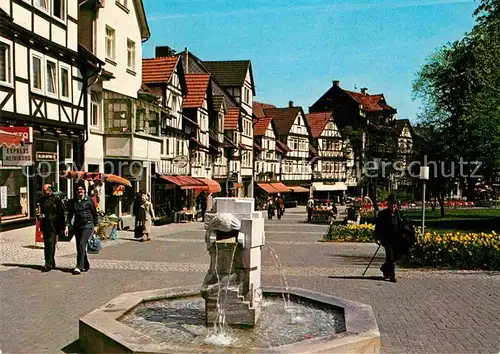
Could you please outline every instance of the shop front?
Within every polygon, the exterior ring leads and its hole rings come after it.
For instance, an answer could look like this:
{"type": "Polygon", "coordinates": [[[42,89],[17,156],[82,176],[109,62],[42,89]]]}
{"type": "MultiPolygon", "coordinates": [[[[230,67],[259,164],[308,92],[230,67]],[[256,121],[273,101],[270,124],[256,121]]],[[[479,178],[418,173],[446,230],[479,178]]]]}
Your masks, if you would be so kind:
{"type": "Polygon", "coordinates": [[[322,201],[326,203],[334,202],[335,203],[341,203],[345,199],[345,195],[347,190],[347,186],[342,182],[313,182],[312,186],[313,194],[314,198],[322,201]]]}

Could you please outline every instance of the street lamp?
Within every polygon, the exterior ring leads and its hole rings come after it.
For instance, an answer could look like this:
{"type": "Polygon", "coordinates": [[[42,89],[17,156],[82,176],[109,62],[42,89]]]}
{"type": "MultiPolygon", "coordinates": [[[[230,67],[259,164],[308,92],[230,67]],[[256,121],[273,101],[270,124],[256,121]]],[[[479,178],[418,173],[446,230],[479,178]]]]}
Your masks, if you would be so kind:
{"type": "Polygon", "coordinates": [[[423,183],[422,200],[422,234],[426,233],[425,232],[425,209],[426,189],[426,182],[429,178],[429,167],[427,166],[421,166],[420,169],[420,179],[421,179],[423,183]]]}

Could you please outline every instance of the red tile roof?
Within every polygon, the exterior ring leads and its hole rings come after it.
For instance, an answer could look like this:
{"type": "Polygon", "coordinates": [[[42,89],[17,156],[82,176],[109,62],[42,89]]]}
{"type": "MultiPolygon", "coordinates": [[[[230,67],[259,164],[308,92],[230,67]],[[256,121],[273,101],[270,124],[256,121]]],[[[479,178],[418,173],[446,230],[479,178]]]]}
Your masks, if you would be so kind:
{"type": "Polygon", "coordinates": [[[375,112],[385,110],[393,110],[395,109],[386,104],[384,94],[377,94],[369,95],[371,94],[364,95],[361,93],[345,90],[344,91],[359,103],[363,105],[363,110],[370,112],[375,112]]]}
{"type": "Polygon", "coordinates": [[[184,98],[183,103],[183,108],[198,108],[202,107],[208,88],[208,84],[210,79],[210,74],[186,74],[185,76],[187,85],[188,95],[184,98]]]}
{"type": "Polygon", "coordinates": [[[271,122],[272,118],[270,117],[263,117],[261,118],[253,119],[253,128],[254,136],[264,136],[271,122]]]}
{"type": "Polygon", "coordinates": [[[253,101],[252,106],[253,114],[259,118],[264,117],[267,115],[264,113],[264,109],[267,108],[276,108],[274,105],[263,103],[257,101],[253,101]]]}
{"type": "Polygon", "coordinates": [[[311,137],[316,138],[320,137],[324,130],[327,124],[330,120],[332,116],[333,112],[319,112],[315,113],[311,113],[306,116],[307,121],[310,128],[311,137]]]}
{"type": "Polygon", "coordinates": [[[289,107],[285,108],[264,108],[264,113],[268,116],[272,117],[276,131],[278,135],[288,135],[292,126],[297,116],[301,111],[301,107],[289,107]]]}
{"type": "Polygon", "coordinates": [[[167,83],[170,79],[180,57],[174,56],[172,57],[167,57],[149,58],[143,59],[142,64],[142,82],[146,84],[163,83],[167,83]]]}
{"type": "Polygon", "coordinates": [[[237,130],[238,128],[239,119],[240,109],[239,107],[230,107],[224,117],[224,130],[237,130]]]}

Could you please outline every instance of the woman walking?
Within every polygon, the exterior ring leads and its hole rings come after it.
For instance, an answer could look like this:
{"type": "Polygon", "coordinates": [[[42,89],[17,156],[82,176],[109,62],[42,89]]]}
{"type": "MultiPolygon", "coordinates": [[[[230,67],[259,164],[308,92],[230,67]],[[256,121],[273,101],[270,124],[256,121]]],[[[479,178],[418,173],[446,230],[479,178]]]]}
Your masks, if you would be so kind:
{"type": "Polygon", "coordinates": [[[77,188],[77,197],[68,203],[68,226],[74,216],[73,227],[76,239],[77,257],[77,263],[75,269],[73,270],[73,274],[78,275],[89,270],[90,268],[89,262],[87,256],[87,244],[94,231],[94,227],[98,225],[98,215],[94,203],[90,197],[85,194],[85,186],[79,185],[77,188]]]}
{"type": "Polygon", "coordinates": [[[141,203],[138,209],[136,219],[136,227],[140,229],[142,236],[140,239],[141,242],[150,240],[150,235],[152,222],[155,218],[154,210],[152,203],[150,203],[146,194],[142,194],[141,203]]]}

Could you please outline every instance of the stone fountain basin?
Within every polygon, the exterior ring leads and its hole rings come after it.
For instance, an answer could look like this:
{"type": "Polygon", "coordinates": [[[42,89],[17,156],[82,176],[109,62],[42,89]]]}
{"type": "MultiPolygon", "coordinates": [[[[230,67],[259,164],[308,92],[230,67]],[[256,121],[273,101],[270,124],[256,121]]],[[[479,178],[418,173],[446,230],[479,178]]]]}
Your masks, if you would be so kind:
{"type": "MultiPolygon", "coordinates": [[[[122,294],[99,308],[81,318],[79,322],[79,337],[82,348],[89,353],[165,353],[194,352],[242,352],[242,348],[217,348],[211,349],[203,348],[183,347],[178,345],[158,344],[150,337],[120,322],[120,318],[142,304],[155,301],[199,296],[199,286],[195,287],[170,288],[122,294]]],[[[343,311],[346,331],[318,337],[303,341],[272,348],[246,348],[245,352],[274,353],[367,353],[380,353],[380,335],[373,311],[371,306],[303,289],[293,288],[288,289],[263,287],[263,296],[274,296],[283,292],[288,292],[291,296],[305,302],[311,302],[343,311]]]]}

